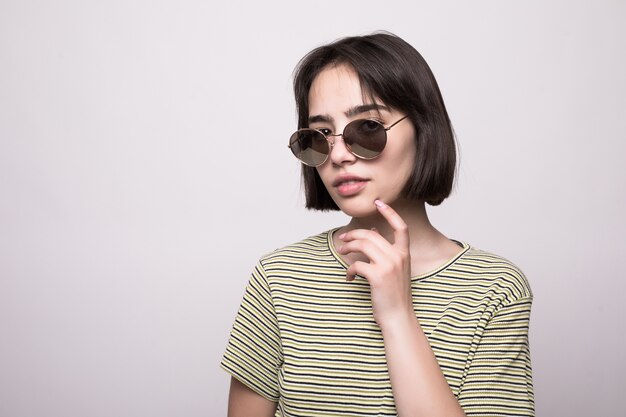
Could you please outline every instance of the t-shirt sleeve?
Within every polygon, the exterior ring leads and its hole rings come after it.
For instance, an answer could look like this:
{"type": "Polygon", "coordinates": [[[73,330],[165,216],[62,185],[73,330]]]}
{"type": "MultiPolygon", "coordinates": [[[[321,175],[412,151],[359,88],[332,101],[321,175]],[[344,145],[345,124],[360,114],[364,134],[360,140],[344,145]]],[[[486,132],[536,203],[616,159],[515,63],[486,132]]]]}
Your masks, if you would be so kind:
{"type": "Polygon", "coordinates": [[[221,367],[241,382],[262,396],[271,401],[278,401],[278,375],[282,360],[282,354],[277,321],[266,274],[260,262],[255,268],[252,273],[232,329],[225,353],[221,362],[221,367]]]}
{"type": "Polygon", "coordinates": [[[529,349],[528,332],[532,297],[524,297],[504,306],[496,312],[486,326],[459,393],[458,400],[467,416],[535,416],[531,365],[529,349]]]}

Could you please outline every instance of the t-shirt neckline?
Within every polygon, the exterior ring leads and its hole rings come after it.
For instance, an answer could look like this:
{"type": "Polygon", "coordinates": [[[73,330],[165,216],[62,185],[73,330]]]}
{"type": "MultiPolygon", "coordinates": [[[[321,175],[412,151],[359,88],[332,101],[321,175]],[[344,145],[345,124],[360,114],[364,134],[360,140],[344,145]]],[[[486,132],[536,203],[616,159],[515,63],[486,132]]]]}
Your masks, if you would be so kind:
{"type": "MultiPolygon", "coordinates": [[[[461,251],[440,266],[428,272],[411,277],[411,281],[421,280],[438,274],[450,267],[460,259],[472,246],[467,243],[459,240],[451,239],[454,242],[458,244],[462,247],[461,251]]],[[[349,266],[343,259],[334,247],[333,238],[334,233],[342,227],[337,227],[327,231],[327,244],[330,251],[333,256],[341,265],[347,269],[349,266]]]]}

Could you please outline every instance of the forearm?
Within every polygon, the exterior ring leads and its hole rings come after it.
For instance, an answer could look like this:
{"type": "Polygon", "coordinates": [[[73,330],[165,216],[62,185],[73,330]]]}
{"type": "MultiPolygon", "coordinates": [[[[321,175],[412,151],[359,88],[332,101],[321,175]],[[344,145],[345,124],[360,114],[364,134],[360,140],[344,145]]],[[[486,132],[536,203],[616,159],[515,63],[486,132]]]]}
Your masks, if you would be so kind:
{"type": "Polygon", "coordinates": [[[449,417],[465,415],[452,392],[440,368],[432,349],[415,316],[411,316],[382,327],[387,361],[392,388],[397,410],[399,417],[415,417],[426,416],[430,417],[443,416],[449,417]]]}

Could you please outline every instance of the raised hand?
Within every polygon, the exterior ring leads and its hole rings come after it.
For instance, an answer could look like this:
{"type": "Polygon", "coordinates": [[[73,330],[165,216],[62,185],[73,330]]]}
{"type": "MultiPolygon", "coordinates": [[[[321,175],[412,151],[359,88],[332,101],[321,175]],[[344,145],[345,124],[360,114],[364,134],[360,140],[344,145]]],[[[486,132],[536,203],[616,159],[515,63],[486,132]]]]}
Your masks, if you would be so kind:
{"type": "Polygon", "coordinates": [[[352,281],[356,274],[367,279],[370,285],[373,310],[375,319],[381,328],[400,319],[405,319],[414,316],[411,294],[411,285],[410,280],[411,262],[409,244],[410,240],[407,225],[395,210],[381,201],[376,199],[375,203],[379,212],[388,221],[394,232],[394,243],[390,242],[374,230],[356,229],[342,234],[338,238],[345,243],[338,250],[340,254],[347,254],[355,252],[361,253],[368,258],[370,262],[357,261],[350,265],[347,271],[347,280],[352,281]]]}

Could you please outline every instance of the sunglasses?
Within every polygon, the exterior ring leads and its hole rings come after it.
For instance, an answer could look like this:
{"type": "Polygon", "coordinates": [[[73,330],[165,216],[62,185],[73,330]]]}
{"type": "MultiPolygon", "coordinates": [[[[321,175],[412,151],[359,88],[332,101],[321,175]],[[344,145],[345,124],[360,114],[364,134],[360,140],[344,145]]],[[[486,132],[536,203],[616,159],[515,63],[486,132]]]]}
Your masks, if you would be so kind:
{"type": "Polygon", "coordinates": [[[369,119],[358,119],[347,124],[341,134],[325,134],[320,130],[308,128],[299,129],[291,135],[288,146],[296,157],[304,164],[313,167],[321,166],[328,158],[334,143],[328,138],[341,136],[348,150],[356,157],[367,160],[376,158],[382,153],[387,141],[387,131],[409,116],[405,116],[387,127],[375,120],[369,119]]]}

